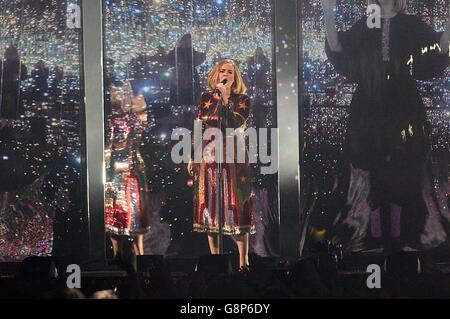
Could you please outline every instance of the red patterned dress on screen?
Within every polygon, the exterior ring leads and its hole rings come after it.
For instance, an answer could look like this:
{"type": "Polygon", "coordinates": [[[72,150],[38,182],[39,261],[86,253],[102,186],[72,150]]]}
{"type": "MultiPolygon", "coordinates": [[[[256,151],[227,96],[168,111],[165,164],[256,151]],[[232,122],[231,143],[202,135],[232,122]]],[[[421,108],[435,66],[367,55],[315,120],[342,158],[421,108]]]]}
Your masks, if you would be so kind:
{"type": "Polygon", "coordinates": [[[129,112],[113,116],[111,120],[110,131],[110,144],[107,149],[105,158],[107,175],[106,200],[106,218],[105,225],[107,231],[113,234],[120,235],[134,236],[145,233],[150,230],[150,221],[148,201],[148,192],[145,173],[145,165],[139,150],[141,142],[142,131],[145,126],[139,119],[135,113],[129,112]]]}

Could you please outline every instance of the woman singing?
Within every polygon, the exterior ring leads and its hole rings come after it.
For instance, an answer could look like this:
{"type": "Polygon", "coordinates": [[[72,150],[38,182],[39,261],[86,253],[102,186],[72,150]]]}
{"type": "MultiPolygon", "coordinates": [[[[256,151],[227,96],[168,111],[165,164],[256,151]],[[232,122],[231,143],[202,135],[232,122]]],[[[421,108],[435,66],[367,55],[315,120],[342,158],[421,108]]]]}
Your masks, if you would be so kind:
{"type": "MultiPolygon", "coordinates": [[[[249,234],[254,232],[252,217],[253,196],[251,194],[251,188],[249,174],[250,169],[247,155],[244,163],[238,163],[234,152],[234,161],[230,162],[223,163],[221,172],[218,171],[218,164],[216,160],[217,150],[204,141],[202,147],[202,159],[200,163],[195,163],[191,160],[188,165],[188,170],[191,175],[195,175],[194,206],[193,226],[196,231],[208,233],[208,238],[211,254],[219,254],[218,239],[219,224],[218,215],[219,200],[221,196],[223,211],[222,228],[223,234],[234,236],[239,252],[241,270],[247,270],[248,264],[249,234]],[[217,182],[221,173],[222,184],[219,191],[217,182]]],[[[208,84],[210,91],[202,94],[200,104],[196,113],[196,119],[202,121],[202,133],[209,128],[218,128],[218,109],[223,108],[221,125],[223,134],[224,146],[221,150],[225,161],[227,149],[225,133],[225,128],[240,129],[246,128],[250,112],[249,98],[246,94],[246,87],[243,82],[240,71],[233,60],[223,60],[216,65],[208,75],[208,84]]]]}
{"type": "MultiPolygon", "coordinates": [[[[352,100],[345,143],[345,153],[348,158],[353,175],[368,175],[370,187],[368,203],[370,207],[370,232],[375,241],[384,239],[384,246],[394,249],[400,249],[404,246],[419,247],[419,237],[423,233],[427,209],[422,193],[422,187],[426,160],[430,152],[429,137],[429,126],[427,122],[425,108],[415,80],[425,80],[442,75],[449,62],[449,38],[450,26],[447,22],[445,32],[439,34],[417,17],[405,14],[407,7],[407,0],[387,0],[369,1],[369,4],[377,4],[381,9],[381,27],[373,27],[364,17],[346,32],[337,32],[334,19],[336,0],[322,0],[326,27],[326,52],[336,71],[358,85],[352,100]]],[[[364,209],[363,205],[357,206],[357,197],[347,196],[347,206],[356,211],[364,209]]],[[[346,222],[349,226],[362,222],[347,216],[346,222]]]]}
{"type": "Polygon", "coordinates": [[[139,150],[142,134],[147,122],[146,103],[142,95],[134,96],[130,82],[126,81],[121,89],[111,88],[111,95],[112,115],[110,121],[110,129],[109,144],[106,150],[105,158],[107,175],[106,194],[106,228],[110,235],[113,246],[114,257],[120,258],[123,253],[118,236],[126,236],[132,238],[136,255],[144,255],[143,236],[150,228],[150,223],[147,182],[146,182],[144,161],[139,150]]]}

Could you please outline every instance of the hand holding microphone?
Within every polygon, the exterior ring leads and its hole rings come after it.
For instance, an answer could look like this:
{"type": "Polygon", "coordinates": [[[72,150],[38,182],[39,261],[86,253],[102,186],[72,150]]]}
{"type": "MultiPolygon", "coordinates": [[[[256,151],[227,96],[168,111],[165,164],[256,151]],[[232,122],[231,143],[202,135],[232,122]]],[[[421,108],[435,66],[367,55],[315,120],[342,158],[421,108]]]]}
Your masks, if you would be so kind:
{"type": "Polygon", "coordinates": [[[224,95],[226,93],[226,89],[227,89],[225,85],[226,85],[227,81],[227,79],[224,79],[224,80],[217,84],[216,87],[215,91],[214,91],[219,97],[224,95]]]}

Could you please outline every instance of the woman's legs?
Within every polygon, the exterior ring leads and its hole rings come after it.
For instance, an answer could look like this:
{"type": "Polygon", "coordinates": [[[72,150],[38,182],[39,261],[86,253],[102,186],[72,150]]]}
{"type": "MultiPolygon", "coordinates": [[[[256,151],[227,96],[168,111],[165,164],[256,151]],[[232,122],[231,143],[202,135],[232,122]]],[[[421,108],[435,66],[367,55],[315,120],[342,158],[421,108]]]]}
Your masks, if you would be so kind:
{"type": "Polygon", "coordinates": [[[401,234],[401,216],[402,208],[398,205],[394,203],[390,203],[390,221],[391,229],[390,234],[392,238],[399,238],[401,234]]]}
{"type": "Polygon", "coordinates": [[[235,238],[238,247],[239,253],[239,260],[240,268],[245,268],[249,266],[249,259],[248,255],[249,247],[249,233],[241,235],[236,235],[235,238]]]}
{"type": "Polygon", "coordinates": [[[144,255],[144,248],[143,237],[145,237],[141,234],[139,235],[137,235],[134,239],[134,247],[136,256],[143,255],[144,255]]]}
{"type": "Polygon", "coordinates": [[[118,239],[113,235],[111,235],[110,238],[112,243],[113,253],[113,257],[115,258],[119,256],[120,255],[120,251],[118,239]]]}
{"type": "MultiPolygon", "coordinates": [[[[123,254],[124,245],[123,244],[123,240],[127,240],[125,239],[115,235],[111,235],[110,238],[112,243],[113,253],[114,258],[122,258],[123,254]]],[[[133,238],[133,242],[134,250],[136,255],[143,255],[144,253],[143,235],[138,235],[133,238]]]]}
{"type": "MultiPolygon", "coordinates": [[[[235,240],[238,247],[239,255],[239,264],[240,268],[244,268],[249,266],[249,259],[248,255],[249,247],[249,233],[241,235],[235,235],[235,240]]],[[[208,240],[210,248],[211,254],[219,254],[218,239],[218,234],[210,233],[208,235],[208,240]]]]}
{"type": "Polygon", "coordinates": [[[381,215],[381,208],[377,208],[370,213],[370,217],[371,233],[372,237],[378,239],[382,237],[381,215]]]}
{"type": "Polygon", "coordinates": [[[210,233],[208,233],[208,240],[211,253],[212,254],[219,254],[218,236],[218,234],[210,233]]]}

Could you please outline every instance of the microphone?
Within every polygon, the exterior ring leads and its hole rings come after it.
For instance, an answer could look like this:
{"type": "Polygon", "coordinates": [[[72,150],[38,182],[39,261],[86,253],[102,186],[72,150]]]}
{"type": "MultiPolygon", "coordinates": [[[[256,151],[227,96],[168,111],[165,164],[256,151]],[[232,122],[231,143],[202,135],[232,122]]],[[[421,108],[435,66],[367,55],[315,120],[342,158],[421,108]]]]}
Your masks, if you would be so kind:
{"type": "MultiPolygon", "coordinates": [[[[221,94],[221,93],[219,89],[217,87],[214,92],[215,93],[219,94],[217,95],[220,96],[221,94]]],[[[224,79],[224,80],[219,83],[222,83],[224,86],[227,82],[227,79],[224,79]]]]}

